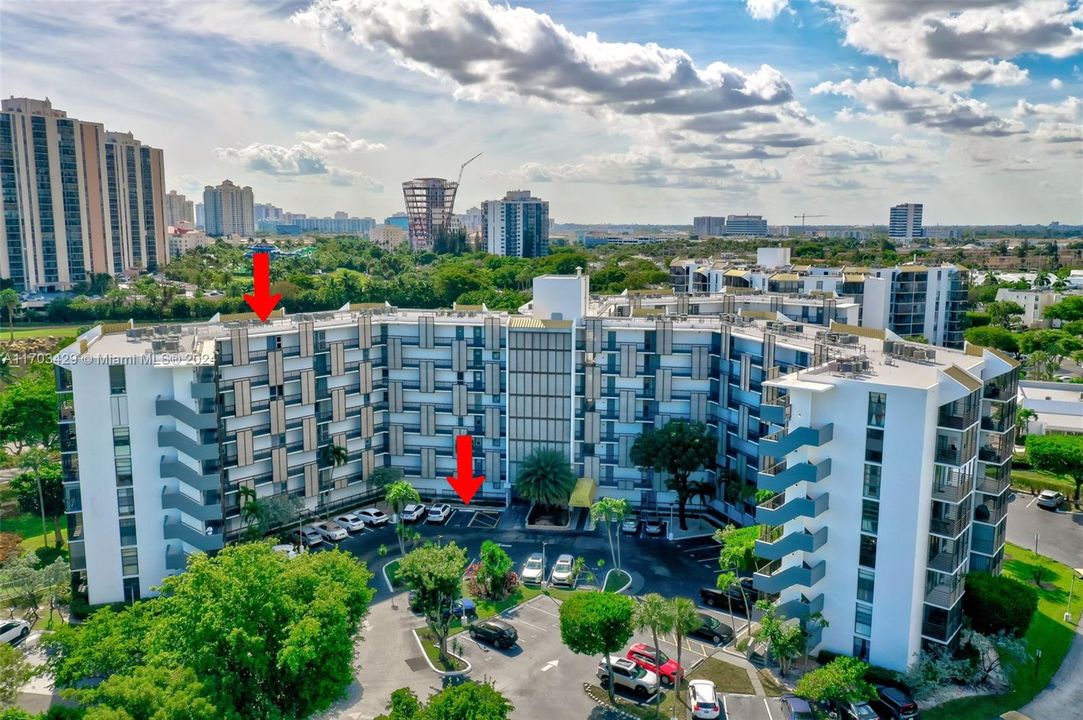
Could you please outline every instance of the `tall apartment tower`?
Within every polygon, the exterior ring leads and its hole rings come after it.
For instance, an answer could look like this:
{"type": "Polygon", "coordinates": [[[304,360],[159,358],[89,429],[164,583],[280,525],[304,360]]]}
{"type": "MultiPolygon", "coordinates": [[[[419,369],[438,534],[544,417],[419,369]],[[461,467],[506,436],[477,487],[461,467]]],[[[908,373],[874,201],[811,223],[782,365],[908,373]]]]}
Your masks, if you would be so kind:
{"type": "Polygon", "coordinates": [[[904,203],[891,207],[890,212],[888,233],[891,240],[909,241],[923,237],[922,219],[923,203],[904,203]]]}
{"type": "Polygon", "coordinates": [[[408,223],[408,230],[411,247],[421,250],[432,250],[435,236],[439,228],[449,229],[454,213],[454,204],[458,183],[440,178],[417,178],[403,183],[403,190],[408,223]]]}
{"type": "Polygon", "coordinates": [[[530,190],[507,191],[503,200],[483,201],[481,211],[482,236],[488,253],[496,255],[524,257],[539,257],[548,254],[549,228],[549,202],[531,196],[530,190]]]}
{"type": "Polygon", "coordinates": [[[726,218],[721,216],[699,216],[694,218],[693,227],[693,232],[701,237],[719,237],[725,235],[725,228],[726,218]]]}
{"type": "Polygon", "coordinates": [[[250,236],[255,233],[254,205],[253,192],[250,186],[239,187],[227,179],[218,187],[206,186],[203,193],[204,203],[205,226],[207,234],[213,236],[229,236],[233,235],[250,236]]]}
{"type": "Polygon", "coordinates": [[[197,228],[205,228],[205,217],[204,204],[201,202],[197,202],[194,207],[195,215],[195,224],[197,228]]]}
{"type": "Polygon", "coordinates": [[[9,278],[19,290],[65,290],[96,272],[115,275],[130,269],[153,267],[165,256],[165,207],[163,151],[142,144],[130,133],[106,132],[101,124],[76,120],[53,108],[49,99],[10,98],[3,101],[0,116],[0,186],[3,192],[4,220],[0,225],[0,277],[9,278]]]}
{"type": "Polygon", "coordinates": [[[165,197],[166,217],[166,222],[167,226],[177,227],[183,221],[194,225],[195,221],[194,202],[187,199],[185,195],[177,193],[175,190],[171,190],[165,197]]]}

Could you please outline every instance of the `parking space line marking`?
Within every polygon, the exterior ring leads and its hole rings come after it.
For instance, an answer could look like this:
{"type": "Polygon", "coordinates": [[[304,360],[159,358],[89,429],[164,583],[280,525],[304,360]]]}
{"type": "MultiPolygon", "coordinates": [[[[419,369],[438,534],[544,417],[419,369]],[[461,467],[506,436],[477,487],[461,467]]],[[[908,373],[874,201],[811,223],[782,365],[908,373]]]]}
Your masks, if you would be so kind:
{"type": "Polygon", "coordinates": [[[547,628],[536,625],[519,617],[506,616],[502,614],[502,617],[506,617],[508,619],[514,619],[516,623],[524,624],[531,627],[543,632],[548,632],[551,628],[547,628]]]}
{"type": "Polygon", "coordinates": [[[541,608],[535,607],[534,609],[552,617],[559,618],[559,615],[555,613],[550,612],[541,608]]]}
{"type": "Polygon", "coordinates": [[[763,701],[768,713],[768,717],[772,720],[774,720],[774,716],[771,710],[771,708],[767,698],[764,698],[763,701]]]}
{"type": "Polygon", "coordinates": [[[723,713],[725,718],[729,720],[730,717],[728,711],[726,696],[724,693],[720,693],[722,702],[723,713]]]}

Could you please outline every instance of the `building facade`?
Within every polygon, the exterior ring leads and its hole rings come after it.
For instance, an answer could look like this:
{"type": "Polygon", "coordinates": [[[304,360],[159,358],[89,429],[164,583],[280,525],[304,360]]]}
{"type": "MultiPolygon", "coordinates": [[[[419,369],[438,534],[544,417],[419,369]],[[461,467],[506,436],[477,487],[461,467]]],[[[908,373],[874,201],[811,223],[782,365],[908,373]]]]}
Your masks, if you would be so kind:
{"type": "Polygon", "coordinates": [[[417,178],[403,183],[403,189],[408,225],[409,240],[412,248],[422,250],[432,250],[436,233],[441,229],[449,229],[454,213],[454,204],[458,183],[440,178],[417,178]]]}
{"type": "Polygon", "coordinates": [[[888,233],[890,239],[908,242],[924,236],[922,224],[923,204],[919,203],[904,203],[894,206],[890,209],[888,233]]]}
{"type": "Polygon", "coordinates": [[[390,250],[399,247],[407,242],[407,231],[397,226],[388,224],[382,224],[374,227],[368,234],[369,240],[383,249],[390,250]]]}
{"type": "Polygon", "coordinates": [[[701,237],[716,237],[723,236],[725,232],[726,218],[721,216],[699,216],[694,218],[693,227],[693,232],[701,237]]]}
{"type": "Polygon", "coordinates": [[[762,216],[756,215],[727,215],[724,231],[724,235],[768,236],[768,225],[766,220],[762,216]]]}
{"type": "Polygon", "coordinates": [[[483,240],[488,253],[496,255],[533,258],[548,254],[549,232],[549,202],[532,196],[530,190],[507,191],[503,199],[483,202],[481,210],[481,228],[483,240]]]}
{"type": "Polygon", "coordinates": [[[203,199],[206,233],[212,236],[229,236],[233,235],[252,236],[255,232],[254,205],[253,191],[250,186],[239,187],[228,179],[216,187],[208,186],[204,188],[203,199]]]}
{"type": "Polygon", "coordinates": [[[0,116],[0,186],[5,215],[0,227],[0,275],[20,290],[66,290],[95,273],[114,275],[155,264],[165,251],[164,171],[162,151],[141,144],[129,133],[107,133],[101,124],[75,120],[46,100],[10,98],[3,101],[0,116]]]}
{"type": "Polygon", "coordinates": [[[167,227],[178,227],[183,221],[191,224],[195,224],[195,219],[194,202],[187,199],[185,195],[177,193],[174,189],[167,193],[165,198],[166,220],[167,227]]]}

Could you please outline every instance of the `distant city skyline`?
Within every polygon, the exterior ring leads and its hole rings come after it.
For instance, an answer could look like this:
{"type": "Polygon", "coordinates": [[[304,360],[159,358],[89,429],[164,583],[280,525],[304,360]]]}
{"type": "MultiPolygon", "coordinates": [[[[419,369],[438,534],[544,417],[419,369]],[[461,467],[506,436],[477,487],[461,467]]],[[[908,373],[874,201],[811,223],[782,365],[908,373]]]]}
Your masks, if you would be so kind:
{"type": "Polygon", "coordinates": [[[522,186],[549,200],[556,222],[687,224],[692,216],[762,215],[772,224],[800,224],[794,214],[824,215],[817,224],[884,224],[886,209],[909,197],[925,202],[925,224],[1083,224],[1082,31],[1079,6],[1063,0],[1010,0],[953,13],[951,3],[931,2],[903,14],[872,0],[674,0],[670,2],[520,0],[509,7],[480,0],[354,0],[149,4],[134,13],[110,5],[45,1],[4,4],[0,29],[5,61],[3,95],[51,99],[57,108],[127,131],[165,152],[166,187],[192,198],[225,177],[252,187],[259,200],[317,215],[388,216],[403,209],[401,183],[415,177],[456,177],[461,162],[484,150],[464,174],[457,204],[464,209],[522,186]],[[425,48],[442,37],[446,50],[435,57],[425,48]]]}

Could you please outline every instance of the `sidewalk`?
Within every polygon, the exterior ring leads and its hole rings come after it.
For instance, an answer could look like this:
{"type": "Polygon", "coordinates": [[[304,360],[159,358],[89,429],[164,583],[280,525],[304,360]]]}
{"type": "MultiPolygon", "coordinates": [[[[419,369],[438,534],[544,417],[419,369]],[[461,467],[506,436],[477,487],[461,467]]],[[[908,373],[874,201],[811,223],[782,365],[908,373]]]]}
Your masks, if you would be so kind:
{"type": "Polygon", "coordinates": [[[1032,701],[1020,710],[1032,720],[1061,720],[1066,717],[1067,708],[1083,708],[1083,628],[1077,626],[1076,633],[1071,646],[1060,667],[1049,685],[1032,701]]]}

